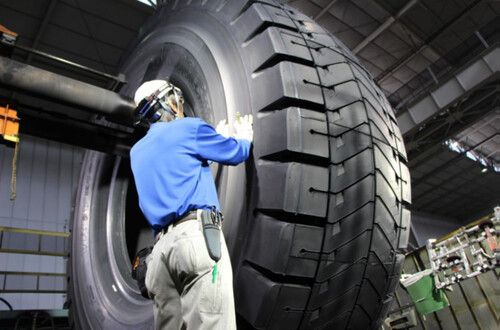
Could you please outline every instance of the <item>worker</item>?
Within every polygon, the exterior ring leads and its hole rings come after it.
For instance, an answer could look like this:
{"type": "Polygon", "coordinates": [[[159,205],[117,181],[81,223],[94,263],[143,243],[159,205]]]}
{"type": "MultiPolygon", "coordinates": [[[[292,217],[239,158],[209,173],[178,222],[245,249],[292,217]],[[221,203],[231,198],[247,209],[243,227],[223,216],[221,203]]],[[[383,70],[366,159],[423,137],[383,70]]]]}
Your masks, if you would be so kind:
{"type": "Polygon", "coordinates": [[[154,300],[155,329],[236,329],[231,265],[225,241],[220,229],[221,215],[216,189],[209,165],[212,161],[228,165],[235,165],[248,159],[253,139],[252,117],[247,115],[235,123],[235,137],[228,137],[229,126],[223,121],[218,126],[218,130],[226,136],[222,135],[200,118],[184,118],[183,105],[184,100],[181,90],[164,80],[154,80],[142,84],[135,93],[135,101],[138,106],[136,112],[136,121],[150,124],[147,134],[133,146],[130,153],[131,165],[139,198],[141,210],[152,227],[155,237],[155,244],[151,253],[146,259],[147,268],[145,280],[148,296],[154,300]]]}

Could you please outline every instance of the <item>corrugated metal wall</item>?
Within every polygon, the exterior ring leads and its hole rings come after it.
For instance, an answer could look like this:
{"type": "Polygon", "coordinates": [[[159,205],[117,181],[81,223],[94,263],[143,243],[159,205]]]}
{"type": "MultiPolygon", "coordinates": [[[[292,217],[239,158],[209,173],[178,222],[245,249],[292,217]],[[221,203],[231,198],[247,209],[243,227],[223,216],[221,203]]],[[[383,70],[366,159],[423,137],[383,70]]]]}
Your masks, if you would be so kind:
{"type": "MultiPolygon", "coordinates": [[[[11,178],[14,149],[0,144],[0,226],[68,233],[72,203],[78,182],[79,172],[84,151],[79,148],[28,136],[21,136],[17,169],[17,197],[11,201],[11,178]]],[[[22,290],[35,291],[43,290],[52,291],[66,290],[66,279],[62,276],[40,276],[12,275],[0,275],[0,297],[8,301],[14,309],[61,309],[65,300],[65,294],[39,293],[7,293],[5,292],[22,290]]],[[[64,257],[56,256],[48,256],[14,253],[0,253],[0,272],[66,273],[66,261],[64,257]]],[[[0,249],[37,250],[58,253],[65,253],[67,238],[11,232],[1,232],[0,249]]],[[[0,301],[0,311],[9,309],[0,301]]]]}

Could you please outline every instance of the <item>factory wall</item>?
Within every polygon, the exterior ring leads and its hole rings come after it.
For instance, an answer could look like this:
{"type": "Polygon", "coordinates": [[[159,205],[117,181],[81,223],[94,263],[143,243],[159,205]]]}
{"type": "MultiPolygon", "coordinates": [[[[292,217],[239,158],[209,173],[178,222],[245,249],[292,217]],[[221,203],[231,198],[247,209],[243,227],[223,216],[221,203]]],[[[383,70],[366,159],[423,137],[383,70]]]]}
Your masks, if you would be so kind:
{"type": "MultiPolygon", "coordinates": [[[[17,194],[15,199],[11,200],[12,195],[11,190],[12,164],[15,149],[0,144],[0,227],[18,228],[68,233],[72,204],[78,183],[79,171],[83,156],[83,149],[59,143],[21,135],[19,145],[17,166],[17,194]]],[[[0,231],[0,293],[0,297],[6,300],[15,310],[26,309],[61,309],[66,298],[64,293],[49,293],[51,291],[66,291],[66,276],[49,276],[10,274],[5,272],[40,273],[55,273],[62,274],[66,272],[66,258],[58,255],[43,255],[19,253],[6,253],[5,251],[19,250],[40,251],[56,254],[64,254],[66,250],[67,238],[27,233],[0,231]],[[44,291],[48,293],[33,293],[37,291],[44,291]]],[[[8,305],[0,301],[0,310],[8,310],[8,305]]]]}
{"type": "Polygon", "coordinates": [[[417,242],[417,247],[425,246],[428,239],[436,239],[445,236],[450,233],[466,224],[461,224],[455,219],[451,219],[430,214],[412,211],[412,215],[411,222],[413,234],[417,242]]]}

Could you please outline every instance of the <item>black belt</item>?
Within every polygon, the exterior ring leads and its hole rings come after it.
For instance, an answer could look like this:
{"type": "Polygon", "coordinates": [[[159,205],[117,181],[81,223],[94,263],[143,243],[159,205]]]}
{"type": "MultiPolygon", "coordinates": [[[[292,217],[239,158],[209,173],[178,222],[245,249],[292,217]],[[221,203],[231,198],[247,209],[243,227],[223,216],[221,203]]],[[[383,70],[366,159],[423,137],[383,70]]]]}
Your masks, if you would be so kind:
{"type": "Polygon", "coordinates": [[[159,230],[155,237],[155,243],[159,238],[161,233],[166,233],[168,229],[168,228],[171,224],[174,227],[184,222],[191,220],[196,220],[197,218],[197,210],[191,210],[193,211],[189,211],[173,221],[159,230]]]}
{"type": "Polygon", "coordinates": [[[193,211],[189,211],[182,216],[175,220],[174,219],[173,225],[174,227],[186,221],[192,220],[196,220],[197,218],[197,210],[191,210],[193,211]]]}

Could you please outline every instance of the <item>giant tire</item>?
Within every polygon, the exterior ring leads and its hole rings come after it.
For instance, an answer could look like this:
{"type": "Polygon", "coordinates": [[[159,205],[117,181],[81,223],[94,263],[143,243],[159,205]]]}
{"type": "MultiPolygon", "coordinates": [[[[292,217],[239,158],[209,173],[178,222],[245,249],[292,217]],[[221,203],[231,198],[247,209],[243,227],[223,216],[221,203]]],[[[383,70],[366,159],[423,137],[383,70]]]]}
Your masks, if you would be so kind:
{"type": "MultiPolygon", "coordinates": [[[[402,268],[403,256],[399,251],[408,241],[410,191],[404,146],[394,115],[386,99],[358,60],[335,38],[306,16],[275,1],[208,1],[168,1],[159,8],[141,32],[122,65],[129,82],[120,92],[130,96],[141,82],[158,77],[166,78],[185,90],[187,115],[202,117],[213,125],[223,118],[234,120],[237,111],[255,116],[255,138],[253,155],[246,164],[235,167],[213,168],[225,217],[224,228],[233,263],[236,306],[240,328],[278,329],[341,328],[364,329],[377,327],[387,312],[402,268]]],[[[152,327],[152,303],[143,299],[130,277],[130,254],[146,243],[143,238],[151,235],[139,210],[127,160],[89,151],[85,156],[72,224],[72,239],[68,270],[70,316],[76,328],[131,329],[152,327]]]]}

